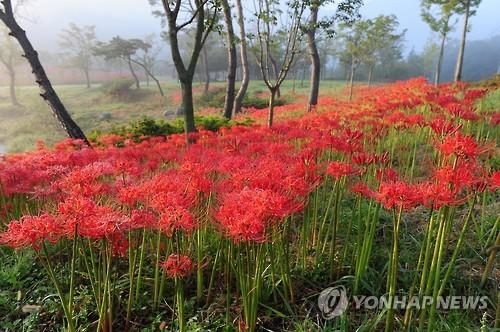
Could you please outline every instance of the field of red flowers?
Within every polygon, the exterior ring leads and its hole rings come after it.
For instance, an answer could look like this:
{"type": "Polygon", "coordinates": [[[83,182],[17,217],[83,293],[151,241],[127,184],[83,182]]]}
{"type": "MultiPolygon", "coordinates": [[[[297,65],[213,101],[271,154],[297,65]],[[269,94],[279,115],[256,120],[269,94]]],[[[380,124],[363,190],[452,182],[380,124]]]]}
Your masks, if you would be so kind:
{"type": "MultiPolygon", "coordinates": [[[[471,330],[494,326],[500,318],[497,302],[499,271],[495,256],[500,244],[498,206],[500,179],[497,139],[500,113],[482,107],[487,91],[461,85],[442,85],[437,88],[419,79],[371,88],[360,88],[353,102],[324,97],[315,112],[304,114],[304,104],[293,104],[276,108],[276,126],[235,126],[216,133],[202,130],[194,136],[196,143],[187,146],[183,135],[150,138],[139,142],[117,136],[105,136],[91,149],[76,141],[64,141],[50,149],[41,144],[36,152],[8,155],[0,159],[0,261],[9,262],[27,254],[34,259],[30,270],[40,272],[23,287],[3,294],[17,296],[18,312],[23,305],[35,305],[38,330],[95,331],[207,331],[211,330],[268,331],[404,331],[447,331],[452,321],[471,330]],[[360,311],[351,306],[339,317],[329,320],[316,301],[323,288],[344,285],[350,295],[387,296],[387,307],[360,311]],[[447,312],[438,308],[438,298],[445,295],[488,296],[486,309],[447,312]],[[398,308],[393,304],[397,296],[430,297],[429,306],[398,308]],[[29,295],[40,282],[51,291],[36,297],[29,295]]],[[[252,111],[254,118],[265,117],[264,111],[252,111]]],[[[5,318],[26,320],[20,313],[5,318]]]]}

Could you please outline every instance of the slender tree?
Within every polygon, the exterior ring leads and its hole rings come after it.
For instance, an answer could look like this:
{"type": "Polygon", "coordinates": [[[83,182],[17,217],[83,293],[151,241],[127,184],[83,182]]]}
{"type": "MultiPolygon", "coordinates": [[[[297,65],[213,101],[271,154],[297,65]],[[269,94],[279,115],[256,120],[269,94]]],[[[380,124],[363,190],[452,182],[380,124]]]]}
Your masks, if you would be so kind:
{"type": "Polygon", "coordinates": [[[340,21],[344,23],[353,23],[354,20],[359,17],[358,11],[362,3],[362,0],[343,0],[338,3],[335,15],[332,17],[319,18],[319,12],[321,7],[335,4],[336,0],[307,0],[306,2],[309,8],[309,18],[303,28],[306,38],[308,51],[310,58],[311,67],[310,88],[308,107],[309,112],[317,106],[321,76],[321,58],[318,49],[316,37],[318,29],[325,33],[330,39],[334,34],[334,25],[336,21],[340,21]]]}
{"type": "Polygon", "coordinates": [[[440,83],[441,71],[444,53],[444,48],[448,34],[453,28],[454,23],[450,21],[456,7],[457,0],[421,0],[421,8],[422,12],[421,15],[423,19],[429,26],[431,30],[439,34],[441,40],[438,58],[435,71],[434,82],[436,86],[440,83]],[[435,14],[434,11],[438,11],[435,14]]]}
{"type": "Polygon", "coordinates": [[[268,120],[268,126],[272,128],[274,116],[274,109],[276,96],[292,65],[300,45],[301,31],[301,24],[306,6],[305,2],[296,0],[289,2],[287,11],[283,14],[279,8],[280,3],[276,0],[256,0],[257,14],[256,12],[257,22],[256,26],[258,43],[255,49],[257,61],[259,67],[264,81],[270,93],[269,101],[268,120]],[[276,28],[283,17],[278,18],[278,15],[287,17],[287,22],[283,25],[279,31],[285,41],[282,45],[276,45],[276,41],[280,39],[275,36],[272,28],[276,28]],[[279,48],[282,55],[281,60],[281,64],[279,69],[272,65],[273,59],[272,54],[273,48],[279,48]],[[273,79],[270,67],[273,67],[276,72],[273,79]]]}
{"type": "Polygon", "coordinates": [[[17,98],[16,89],[16,73],[15,68],[20,62],[22,58],[22,54],[20,49],[8,35],[7,31],[0,29],[0,62],[5,68],[9,77],[9,87],[10,99],[13,106],[21,106],[17,98]]]}
{"type": "Polygon", "coordinates": [[[368,86],[370,86],[373,78],[373,71],[377,63],[383,59],[387,54],[386,50],[390,49],[400,54],[401,44],[402,38],[404,37],[406,30],[398,33],[399,23],[395,15],[380,15],[370,21],[366,37],[362,46],[363,54],[363,61],[368,67],[368,86]]]}
{"type": "Polygon", "coordinates": [[[462,77],[463,62],[465,50],[466,38],[469,26],[468,25],[468,21],[470,17],[476,14],[477,7],[479,6],[482,0],[457,0],[456,10],[457,12],[464,15],[464,22],[461,39],[457,60],[456,65],[454,79],[455,82],[461,81],[462,77]]]}
{"type": "Polygon", "coordinates": [[[93,54],[93,50],[97,44],[96,32],[95,31],[95,26],[86,26],[80,27],[71,22],[68,29],[64,29],[60,35],[59,45],[65,52],[69,59],[72,66],[81,70],[84,75],[87,87],[87,88],[91,88],[90,71],[92,63],[93,54]]]}
{"type": "Polygon", "coordinates": [[[344,44],[344,48],[340,56],[343,60],[350,63],[350,69],[348,78],[349,94],[349,100],[351,100],[353,96],[353,88],[356,71],[358,67],[366,57],[367,52],[366,48],[369,28],[370,29],[373,22],[370,20],[360,20],[351,25],[347,25],[345,24],[341,26],[341,35],[344,44]]]}
{"type": "Polygon", "coordinates": [[[247,91],[250,79],[249,64],[247,50],[247,38],[245,29],[245,25],[244,14],[241,0],[236,0],[237,18],[238,25],[239,29],[239,42],[241,69],[242,76],[241,83],[240,87],[234,101],[233,110],[233,114],[239,113],[241,111],[242,103],[247,91]]]}
{"type": "Polygon", "coordinates": [[[236,42],[232,19],[231,8],[228,0],[221,0],[224,17],[228,58],[227,76],[225,101],[224,108],[224,118],[231,119],[233,112],[235,97],[235,87],[237,64],[237,55],[235,43],[236,42]]]}
{"type": "Polygon", "coordinates": [[[24,56],[28,61],[31,67],[37,83],[40,89],[40,96],[46,101],[54,115],[60,124],[67,133],[70,138],[83,140],[87,145],[89,143],[84,133],[71,117],[53,87],[39,59],[38,54],[32,45],[25,32],[18,23],[15,17],[11,0],[1,0],[3,8],[0,8],[0,19],[10,31],[10,35],[17,40],[24,53],[24,56]]]}
{"type": "Polygon", "coordinates": [[[198,60],[203,47],[210,33],[214,27],[219,9],[219,5],[217,1],[213,0],[176,0],[172,1],[166,0],[149,0],[152,5],[156,5],[160,1],[164,11],[160,15],[165,18],[168,29],[168,38],[173,62],[176,69],[181,86],[182,94],[182,104],[184,116],[186,137],[189,143],[189,133],[196,131],[194,116],[193,89],[192,86],[198,60]],[[194,25],[193,49],[191,55],[188,59],[183,59],[181,53],[179,42],[179,33],[188,27],[194,25]],[[181,9],[186,5],[190,8],[188,12],[183,15],[181,9]]]}

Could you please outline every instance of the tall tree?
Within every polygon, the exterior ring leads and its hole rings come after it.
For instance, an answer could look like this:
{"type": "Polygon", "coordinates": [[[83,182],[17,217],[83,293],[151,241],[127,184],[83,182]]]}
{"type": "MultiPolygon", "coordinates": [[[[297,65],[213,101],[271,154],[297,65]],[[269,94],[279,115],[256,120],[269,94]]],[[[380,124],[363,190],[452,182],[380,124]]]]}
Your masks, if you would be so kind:
{"type": "Polygon", "coordinates": [[[369,21],[369,27],[365,34],[367,34],[362,47],[364,54],[362,55],[363,61],[368,67],[368,85],[370,86],[372,81],[374,68],[379,61],[385,57],[389,49],[398,54],[397,58],[400,58],[401,41],[406,31],[398,32],[399,24],[396,15],[380,15],[369,21]]]}
{"type": "Polygon", "coordinates": [[[454,78],[455,82],[461,81],[462,77],[463,62],[465,49],[467,30],[468,32],[468,21],[470,17],[476,14],[477,7],[479,6],[482,0],[458,0],[456,10],[459,13],[464,15],[464,22],[459,50],[456,65],[454,78]]]}
{"type": "Polygon", "coordinates": [[[259,67],[264,81],[270,93],[269,101],[268,120],[268,126],[272,128],[274,115],[275,100],[280,87],[292,66],[294,60],[300,46],[301,28],[304,13],[306,6],[305,2],[297,0],[289,1],[286,12],[282,12],[279,7],[280,3],[278,0],[256,0],[257,14],[256,12],[257,21],[256,26],[258,43],[255,49],[257,61],[259,67]],[[274,59],[272,53],[274,48],[279,48],[281,55],[281,63],[279,67],[273,65],[274,59]],[[277,45],[278,38],[273,34],[273,29],[279,27],[278,34],[282,35],[284,41],[281,45],[277,45]],[[275,71],[274,79],[270,67],[275,71]],[[279,22],[284,22],[282,26],[279,26],[279,22]]]}
{"type": "Polygon", "coordinates": [[[225,28],[228,58],[226,92],[224,108],[224,118],[231,119],[233,112],[234,103],[235,99],[235,85],[237,65],[237,56],[235,42],[236,42],[232,19],[231,8],[228,0],[221,0],[224,17],[225,28]]]}
{"type": "Polygon", "coordinates": [[[421,0],[421,8],[422,12],[421,15],[423,19],[429,26],[431,30],[439,34],[441,40],[438,58],[436,65],[434,80],[434,84],[437,86],[440,81],[442,64],[443,60],[445,43],[449,32],[452,30],[454,23],[450,21],[456,7],[457,1],[455,0],[421,0]],[[433,12],[437,9],[436,13],[433,12]]]}
{"type": "Polygon", "coordinates": [[[0,29],[0,63],[2,63],[6,70],[8,74],[9,78],[9,85],[10,99],[13,106],[21,106],[17,98],[16,89],[16,73],[15,68],[20,62],[22,58],[22,54],[20,49],[8,35],[7,31],[3,29],[0,29]]]}
{"type": "Polygon", "coordinates": [[[71,65],[81,70],[85,77],[87,88],[91,88],[90,71],[92,63],[93,54],[93,50],[97,44],[96,32],[95,31],[95,26],[86,26],[80,27],[71,22],[68,29],[64,29],[60,35],[59,45],[69,57],[71,65]]]}
{"type": "Polygon", "coordinates": [[[318,49],[316,38],[317,30],[320,29],[324,31],[328,37],[332,37],[334,33],[334,25],[337,20],[347,23],[352,23],[353,20],[358,17],[358,10],[362,3],[362,0],[342,0],[337,5],[336,14],[332,17],[327,17],[319,20],[319,11],[321,7],[335,4],[336,0],[307,0],[306,2],[309,8],[309,17],[303,29],[306,37],[308,52],[310,57],[311,67],[310,90],[308,106],[308,111],[311,111],[317,104],[318,100],[321,75],[321,58],[318,49]]]}
{"type": "Polygon", "coordinates": [[[194,116],[193,89],[192,86],[198,60],[203,47],[210,33],[214,27],[219,9],[219,3],[215,0],[176,0],[172,1],[166,0],[149,0],[152,5],[156,5],[160,1],[163,8],[164,14],[160,16],[165,17],[168,29],[168,38],[173,62],[176,69],[181,86],[182,94],[182,102],[185,124],[186,139],[189,143],[189,133],[196,131],[194,116]],[[179,44],[179,33],[188,27],[194,25],[193,50],[189,59],[183,60],[179,44]],[[191,9],[183,16],[181,9],[186,6],[191,9]]]}
{"type": "Polygon", "coordinates": [[[70,138],[83,140],[87,145],[89,143],[84,133],[71,117],[53,87],[39,59],[38,54],[29,40],[25,32],[18,23],[15,17],[11,0],[2,0],[3,9],[0,7],[0,19],[10,31],[10,35],[17,40],[24,53],[24,57],[27,59],[31,67],[37,83],[40,89],[40,96],[46,101],[54,115],[60,124],[67,133],[70,138]]]}
{"type": "Polygon", "coordinates": [[[250,79],[249,64],[247,50],[247,38],[245,29],[245,25],[244,14],[241,0],[236,0],[237,18],[238,25],[239,29],[239,38],[240,58],[242,75],[241,84],[237,94],[234,101],[233,110],[233,114],[239,113],[241,111],[242,103],[247,91],[250,79]]]}

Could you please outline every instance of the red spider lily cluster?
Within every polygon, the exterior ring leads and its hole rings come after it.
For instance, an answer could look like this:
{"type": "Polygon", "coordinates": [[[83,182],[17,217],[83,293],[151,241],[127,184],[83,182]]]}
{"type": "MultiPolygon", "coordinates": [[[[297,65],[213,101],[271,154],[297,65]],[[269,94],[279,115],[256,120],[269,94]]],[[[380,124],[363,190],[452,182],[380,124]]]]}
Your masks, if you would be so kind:
{"type": "MultiPolygon", "coordinates": [[[[355,184],[351,190],[381,202],[386,208],[457,204],[473,191],[498,188],[498,172],[493,173],[482,164],[481,158],[495,147],[462,132],[464,122],[480,121],[492,116],[475,112],[474,103],[485,94],[484,90],[467,89],[464,85],[446,85],[436,88],[419,79],[383,86],[383,93],[359,89],[359,99],[352,103],[326,98],[322,99],[315,113],[281,122],[271,129],[261,126],[224,128],[218,133],[202,131],[195,134],[196,144],[186,146],[181,135],[154,138],[138,142],[114,136],[104,137],[91,149],[76,141],[63,141],[50,150],[41,144],[36,152],[4,156],[0,164],[1,189],[5,197],[26,196],[38,202],[39,211],[11,222],[0,239],[3,244],[16,248],[31,246],[37,249],[43,241],[57,242],[60,238],[78,236],[96,240],[106,238],[122,248],[128,231],[140,228],[161,229],[168,237],[178,231],[189,234],[207,220],[224,235],[236,241],[266,241],[267,232],[287,217],[302,210],[311,192],[329,175],[335,178],[352,177],[356,183],[373,168],[380,183],[355,184]],[[393,130],[410,131],[427,127],[436,135],[427,143],[443,157],[441,164],[432,167],[436,169],[414,183],[405,182],[392,167],[398,156],[392,151],[376,151],[375,147],[393,130]],[[200,206],[210,198],[210,216],[200,216],[200,206]],[[323,162],[325,154],[341,157],[344,161],[323,162]]],[[[285,106],[277,109],[278,114],[296,110],[295,106],[285,106]]],[[[10,215],[8,205],[2,207],[4,218],[10,215]]]]}
{"type": "MultiPolygon", "coordinates": [[[[432,86],[422,78],[369,89],[358,88],[354,102],[324,96],[314,111],[306,113],[303,101],[275,108],[277,123],[271,128],[261,125],[224,127],[217,133],[203,130],[191,135],[192,144],[187,145],[184,135],[136,139],[114,135],[102,137],[90,148],[79,141],[66,140],[51,148],[40,143],[34,152],[8,155],[0,158],[0,244],[17,249],[34,248],[50,272],[47,244],[56,251],[58,242],[73,244],[71,274],[75,274],[76,256],[90,253],[90,257],[99,261],[87,274],[92,282],[101,282],[99,273],[93,273],[96,265],[111,283],[110,263],[128,255],[130,285],[127,321],[130,317],[133,299],[140,295],[144,264],[154,263],[153,302],[156,309],[163,294],[165,276],[175,280],[180,316],[184,300],[181,279],[197,276],[197,299],[202,299],[204,286],[205,268],[212,268],[211,279],[217,272],[225,274],[225,282],[232,282],[230,270],[235,273],[243,302],[244,320],[238,320],[241,327],[255,330],[261,275],[267,271],[266,263],[279,265],[272,273],[279,273],[284,297],[293,298],[293,286],[289,275],[295,266],[305,271],[310,260],[306,255],[315,250],[316,261],[329,251],[333,274],[338,273],[337,260],[348,261],[349,250],[337,250],[338,234],[343,227],[339,212],[344,195],[354,196],[361,215],[361,203],[367,203],[370,223],[359,222],[355,243],[341,244],[354,250],[355,289],[359,284],[368,263],[380,206],[395,213],[393,235],[397,240],[402,212],[421,206],[431,211],[428,225],[435,225],[433,213],[439,211],[444,219],[454,215],[442,212],[450,207],[463,209],[468,204],[472,212],[477,194],[499,190],[500,176],[492,159],[498,149],[491,138],[498,129],[498,113],[487,113],[478,106],[487,91],[468,88],[465,84],[432,86]],[[215,243],[219,243],[214,260],[212,256],[215,243]],[[297,255],[296,265],[289,258],[297,255]]],[[[397,284],[397,241],[393,241],[393,254],[391,258],[390,293],[393,297],[397,284]]],[[[99,324],[106,324],[105,298],[113,298],[110,294],[95,294],[96,303],[103,305],[99,313],[99,324]]],[[[251,115],[259,123],[265,119],[266,111],[248,110],[245,116],[251,115]]],[[[444,239],[449,226],[429,230],[429,240],[435,233],[444,239]]],[[[354,229],[349,222],[347,239],[354,229]]],[[[72,321],[72,313],[66,312],[68,321],[72,321]]],[[[67,297],[59,294],[63,303],[67,297]]]]}

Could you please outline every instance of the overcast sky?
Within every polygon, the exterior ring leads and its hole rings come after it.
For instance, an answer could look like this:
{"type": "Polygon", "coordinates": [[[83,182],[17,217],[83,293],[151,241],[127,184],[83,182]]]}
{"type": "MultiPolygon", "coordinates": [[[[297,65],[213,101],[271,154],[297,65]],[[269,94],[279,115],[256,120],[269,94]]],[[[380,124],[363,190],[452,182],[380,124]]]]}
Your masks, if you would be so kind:
{"type": "MultiPolygon", "coordinates": [[[[125,37],[142,37],[153,32],[160,34],[161,28],[159,20],[151,15],[152,10],[147,0],[33,0],[28,13],[22,15],[30,18],[30,21],[21,21],[29,36],[37,47],[49,51],[57,46],[58,33],[71,22],[81,25],[95,25],[100,39],[105,40],[119,34],[125,37]]],[[[421,20],[420,13],[419,0],[365,0],[365,4],[361,11],[363,16],[369,18],[382,14],[395,14],[398,18],[402,27],[407,29],[406,44],[407,50],[414,48],[418,51],[422,49],[427,40],[431,37],[431,33],[426,24],[421,20]]],[[[500,10],[500,0],[483,0],[476,15],[470,19],[471,29],[468,39],[480,39],[487,38],[500,33],[500,21],[498,17],[500,10]]],[[[460,20],[451,36],[458,39],[461,28],[462,20],[460,20]]],[[[242,0],[251,10],[253,6],[251,0],[242,0]]]]}

